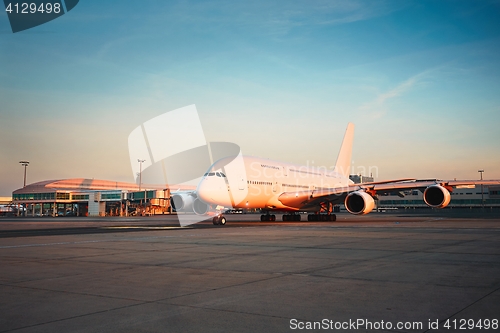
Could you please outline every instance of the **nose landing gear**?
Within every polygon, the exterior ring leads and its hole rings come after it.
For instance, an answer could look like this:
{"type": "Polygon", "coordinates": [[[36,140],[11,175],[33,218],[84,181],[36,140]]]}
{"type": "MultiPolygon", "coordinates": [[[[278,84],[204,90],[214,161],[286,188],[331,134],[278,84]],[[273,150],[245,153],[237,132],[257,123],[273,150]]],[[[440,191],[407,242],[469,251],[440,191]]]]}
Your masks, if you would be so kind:
{"type": "Polygon", "coordinates": [[[214,226],[215,225],[225,225],[226,223],[226,218],[222,215],[218,215],[212,218],[214,219],[212,221],[214,226]]]}

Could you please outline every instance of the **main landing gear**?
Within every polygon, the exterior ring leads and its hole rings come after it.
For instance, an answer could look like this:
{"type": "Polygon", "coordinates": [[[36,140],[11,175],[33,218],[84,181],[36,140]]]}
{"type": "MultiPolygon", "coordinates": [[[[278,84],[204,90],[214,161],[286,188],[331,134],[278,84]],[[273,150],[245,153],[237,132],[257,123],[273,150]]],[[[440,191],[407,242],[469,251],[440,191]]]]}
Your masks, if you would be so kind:
{"type": "Polygon", "coordinates": [[[274,214],[272,215],[268,213],[264,215],[261,215],[260,221],[261,220],[263,222],[267,221],[269,222],[276,221],[276,216],[274,214]]]}
{"type": "Polygon", "coordinates": [[[340,211],[338,207],[339,206],[334,206],[332,202],[330,201],[325,201],[320,204],[320,210],[314,214],[309,214],[308,217],[308,221],[320,222],[328,222],[326,221],[332,222],[336,221],[336,215],[332,213],[335,212],[333,211],[338,212],[340,211]]]}
{"type": "Polygon", "coordinates": [[[320,221],[327,222],[325,221],[329,221],[331,222],[336,221],[336,215],[334,214],[309,214],[308,217],[308,221],[316,221],[316,222],[320,221]]]}
{"type": "Polygon", "coordinates": [[[282,216],[282,220],[285,221],[301,221],[301,215],[299,214],[285,214],[282,216]]]}
{"type": "Polygon", "coordinates": [[[214,217],[213,218],[213,225],[225,225],[226,223],[226,218],[222,215],[218,215],[214,217]]]}

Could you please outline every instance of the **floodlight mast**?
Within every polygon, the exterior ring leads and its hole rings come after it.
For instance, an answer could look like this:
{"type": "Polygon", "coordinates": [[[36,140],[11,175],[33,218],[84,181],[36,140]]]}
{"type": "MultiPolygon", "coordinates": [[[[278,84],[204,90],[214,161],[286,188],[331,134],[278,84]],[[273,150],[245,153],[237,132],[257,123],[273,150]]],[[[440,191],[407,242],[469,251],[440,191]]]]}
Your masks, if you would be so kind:
{"type": "MultiPolygon", "coordinates": [[[[481,184],[481,195],[482,201],[481,199],[482,207],[484,210],[484,197],[483,188],[483,184],[481,184]]],[[[484,169],[479,170],[478,171],[480,174],[480,179],[482,182],[483,178],[484,169]]]]}
{"type": "Polygon", "coordinates": [[[28,161],[23,160],[23,161],[18,162],[24,167],[24,177],[23,188],[26,187],[27,171],[27,166],[28,166],[30,162],[28,161]]]}
{"type": "Polygon", "coordinates": [[[139,191],[141,191],[142,177],[142,163],[146,161],[144,160],[139,159],[137,160],[140,164],[139,180],[139,191]]]}

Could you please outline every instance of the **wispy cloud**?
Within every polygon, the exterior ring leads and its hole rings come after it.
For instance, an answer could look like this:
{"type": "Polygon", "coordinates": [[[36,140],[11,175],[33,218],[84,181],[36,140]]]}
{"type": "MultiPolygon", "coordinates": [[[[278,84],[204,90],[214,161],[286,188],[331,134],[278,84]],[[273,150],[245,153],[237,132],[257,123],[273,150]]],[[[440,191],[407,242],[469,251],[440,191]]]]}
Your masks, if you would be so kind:
{"type": "Polygon", "coordinates": [[[210,23],[217,27],[225,25],[264,29],[269,34],[285,34],[296,27],[323,25],[340,25],[387,15],[406,6],[403,2],[386,0],[376,2],[356,0],[340,0],[332,2],[328,0],[310,1],[282,1],[272,2],[259,0],[247,2],[237,2],[224,0],[209,2],[182,2],[175,7],[176,17],[172,19],[195,23],[210,23]]]}
{"type": "Polygon", "coordinates": [[[389,90],[378,95],[375,99],[360,106],[358,110],[364,111],[368,111],[371,118],[377,119],[383,117],[387,112],[387,102],[392,99],[399,97],[408,92],[417,85],[422,82],[429,74],[431,70],[428,70],[413,76],[402,82],[395,87],[389,90]]]}

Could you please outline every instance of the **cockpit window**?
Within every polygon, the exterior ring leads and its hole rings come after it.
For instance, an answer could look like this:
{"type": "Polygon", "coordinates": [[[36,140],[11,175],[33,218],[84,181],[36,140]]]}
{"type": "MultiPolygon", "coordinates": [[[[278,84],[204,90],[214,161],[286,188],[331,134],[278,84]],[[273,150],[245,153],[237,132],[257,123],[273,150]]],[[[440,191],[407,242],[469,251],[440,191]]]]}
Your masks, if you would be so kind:
{"type": "Polygon", "coordinates": [[[205,173],[204,176],[205,177],[215,176],[220,177],[224,177],[225,179],[226,175],[224,173],[220,172],[208,172],[210,173],[205,173]]]}

